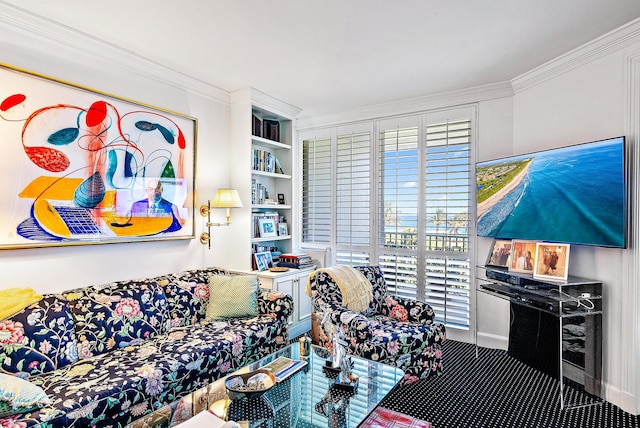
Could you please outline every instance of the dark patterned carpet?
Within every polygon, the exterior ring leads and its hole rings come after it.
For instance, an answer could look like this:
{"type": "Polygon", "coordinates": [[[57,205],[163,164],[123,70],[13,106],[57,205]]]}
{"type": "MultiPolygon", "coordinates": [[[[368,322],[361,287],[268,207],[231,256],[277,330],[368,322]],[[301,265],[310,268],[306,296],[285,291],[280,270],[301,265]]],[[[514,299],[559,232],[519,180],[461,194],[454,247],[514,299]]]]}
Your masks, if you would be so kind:
{"type": "MultiPolygon", "coordinates": [[[[396,387],[380,404],[385,407],[431,422],[434,428],[483,428],[526,427],[553,428],[606,427],[635,428],[640,427],[640,417],[634,416],[607,402],[589,406],[560,410],[558,381],[550,376],[530,367],[508,355],[506,351],[481,348],[477,359],[475,345],[449,340],[443,346],[445,373],[439,377],[432,377],[404,387],[396,387]]],[[[569,399],[585,398],[577,390],[569,399]]]]}

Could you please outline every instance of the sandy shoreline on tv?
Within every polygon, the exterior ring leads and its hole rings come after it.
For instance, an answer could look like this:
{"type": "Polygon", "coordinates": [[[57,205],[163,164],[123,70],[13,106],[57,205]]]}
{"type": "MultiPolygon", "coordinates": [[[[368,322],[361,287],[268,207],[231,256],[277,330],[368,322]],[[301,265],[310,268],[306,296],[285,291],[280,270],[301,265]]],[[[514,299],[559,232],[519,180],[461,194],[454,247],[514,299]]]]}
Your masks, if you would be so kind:
{"type": "Polygon", "coordinates": [[[493,195],[478,205],[477,214],[477,218],[479,219],[487,212],[501,199],[509,193],[518,187],[524,178],[527,174],[531,164],[530,161],[523,170],[501,189],[493,195]]]}

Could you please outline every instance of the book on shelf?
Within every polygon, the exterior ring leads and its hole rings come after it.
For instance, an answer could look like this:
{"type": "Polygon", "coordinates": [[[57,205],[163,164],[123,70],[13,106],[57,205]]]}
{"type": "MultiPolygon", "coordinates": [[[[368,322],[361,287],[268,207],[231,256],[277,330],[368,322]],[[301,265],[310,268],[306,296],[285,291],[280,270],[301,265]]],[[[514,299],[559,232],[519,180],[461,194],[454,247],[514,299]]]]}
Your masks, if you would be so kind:
{"type": "Polygon", "coordinates": [[[262,120],[258,117],[256,115],[252,115],[252,134],[257,137],[262,137],[262,120]]]}
{"type": "Polygon", "coordinates": [[[278,267],[285,267],[297,269],[304,269],[309,267],[313,267],[316,266],[312,263],[302,263],[304,264],[298,263],[293,263],[281,261],[277,262],[278,267]]]}
{"type": "Polygon", "coordinates": [[[263,128],[262,137],[278,142],[280,141],[280,123],[275,120],[264,119],[262,122],[263,124],[263,128]]]}
{"type": "Polygon", "coordinates": [[[278,266],[284,267],[297,268],[297,269],[309,267],[313,267],[314,265],[313,261],[310,255],[303,253],[284,253],[280,255],[279,260],[278,266]]]}
{"type": "Polygon", "coordinates": [[[252,189],[251,203],[254,205],[258,205],[265,204],[266,199],[269,199],[270,193],[268,189],[261,183],[255,179],[252,179],[252,186],[251,191],[252,189]]]}
{"type": "Polygon", "coordinates": [[[305,262],[312,261],[312,260],[311,256],[305,253],[283,253],[282,255],[281,253],[281,258],[285,259],[285,261],[290,262],[296,262],[301,263],[305,262]]]}
{"type": "Polygon", "coordinates": [[[275,167],[274,172],[280,174],[285,174],[283,169],[282,168],[278,159],[276,157],[275,160],[275,167]]]}
{"type": "Polygon", "coordinates": [[[271,362],[260,368],[265,369],[270,371],[274,376],[277,383],[281,382],[289,377],[307,365],[307,361],[301,360],[294,360],[284,356],[280,356],[271,362]]]}
{"type": "Polygon", "coordinates": [[[253,148],[253,171],[284,174],[283,170],[276,156],[269,151],[257,148],[253,148]]]}

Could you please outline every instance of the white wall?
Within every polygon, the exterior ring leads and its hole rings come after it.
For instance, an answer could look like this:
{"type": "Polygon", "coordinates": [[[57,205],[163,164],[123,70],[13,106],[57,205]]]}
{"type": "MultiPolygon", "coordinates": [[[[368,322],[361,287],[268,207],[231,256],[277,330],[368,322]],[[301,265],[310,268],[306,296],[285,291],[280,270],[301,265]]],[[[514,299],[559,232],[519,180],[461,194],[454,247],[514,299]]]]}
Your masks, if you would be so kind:
{"type": "MultiPolygon", "coordinates": [[[[575,62],[575,55],[557,59],[556,72],[549,73],[550,65],[531,74],[546,75],[533,85],[526,85],[514,95],[513,154],[522,153],[623,135],[627,136],[627,144],[635,148],[634,135],[629,135],[628,112],[630,84],[627,78],[629,56],[640,52],[640,41],[620,49],[611,49],[611,53],[595,55],[580,62],[575,62]]],[[[635,379],[630,379],[628,373],[635,373],[635,363],[638,357],[637,348],[629,353],[628,340],[635,344],[638,331],[632,320],[623,318],[628,314],[637,312],[637,300],[626,298],[629,288],[635,289],[638,285],[629,283],[627,269],[634,268],[626,263],[626,258],[633,257],[633,249],[622,250],[579,246],[572,246],[570,256],[570,274],[583,277],[601,280],[604,286],[603,313],[603,379],[606,386],[606,399],[630,412],[637,413],[637,388],[635,379]]],[[[590,52],[590,46],[585,46],[585,52],[590,52]]],[[[526,75],[523,80],[533,78],[526,75]]],[[[634,229],[638,224],[630,224],[634,229]]],[[[638,183],[632,183],[634,189],[638,183]]]]}
{"type": "MultiPolygon", "coordinates": [[[[479,103],[478,128],[478,136],[475,157],[477,161],[494,159],[511,155],[513,148],[513,97],[500,98],[479,103]]],[[[482,293],[477,293],[471,296],[476,297],[474,314],[477,314],[475,326],[477,333],[477,343],[481,346],[502,349],[506,349],[508,345],[510,307],[508,301],[492,297],[482,293]]],[[[475,261],[474,266],[484,265],[492,242],[491,238],[478,238],[473,241],[475,261]]],[[[483,276],[483,272],[478,272],[478,276],[483,276]]]]}
{"type": "MultiPolygon", "coordinates": [[[[193,83],[156,64],[144,63],[113,48],[42,21],[34,21],[27,16],[5,16],[0,10],[0,48],[3,63],[123,97],[188,115],[198,119],[196,166],[196,208],[206,202],[207,197],[212,197],[216,189],[230,185],[230,165],[228,153],[229,129],[228,95],[215,88],[198,86],[202,83],[193,83]]],[[[96,245],[0,251],[1,288],[29,286],[40,292],[55,292],[75,287],[115,280],[141,277],[206,266],[227,266],[233,259],[233,254],[225,250],[225,242],[231,239],[235,229],[245,225],[233,224],[227,228],[217,228],[212,232],[213,247],[210,252],[197,239],[124,244],[96,245]]],[[[204,218],[195,213],[195,233],[198,237],[204,228],[204,218]]],[[[224,210],[215,210],[213,221],[224,221],[224,210]]]]}

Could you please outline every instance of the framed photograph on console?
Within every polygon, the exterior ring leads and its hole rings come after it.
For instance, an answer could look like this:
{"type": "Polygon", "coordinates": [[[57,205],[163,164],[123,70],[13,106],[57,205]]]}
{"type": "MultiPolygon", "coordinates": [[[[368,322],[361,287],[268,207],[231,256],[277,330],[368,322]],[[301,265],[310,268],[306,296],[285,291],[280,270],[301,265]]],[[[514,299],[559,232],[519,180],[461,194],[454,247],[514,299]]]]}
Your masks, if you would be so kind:
{"type": "Polygon", "coordinates": [[[533,273],[536,257],[536,247],[537,241],[513,240],[511,252],[512,256],[509,265],[509,271],[527,273],[533,273]]]}
{"type": "Polygon", "coordinates": [[[566,281],[568,278],[569,256],[570,244],[546,243],[537,243],[536,247],[534,271],[533,276],[540,279],[548,279],[558,281],[566,281]]]}
{"type": "Polygon", "coordinates": [[[512,240],[498,239],[494,239],[486,262],[486,266],[508,268],[511,252],[512,244],[512,240]]]}

